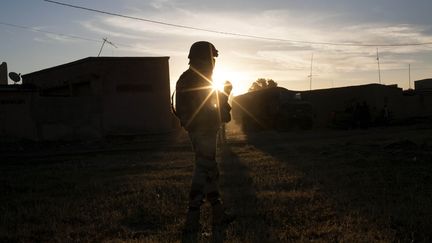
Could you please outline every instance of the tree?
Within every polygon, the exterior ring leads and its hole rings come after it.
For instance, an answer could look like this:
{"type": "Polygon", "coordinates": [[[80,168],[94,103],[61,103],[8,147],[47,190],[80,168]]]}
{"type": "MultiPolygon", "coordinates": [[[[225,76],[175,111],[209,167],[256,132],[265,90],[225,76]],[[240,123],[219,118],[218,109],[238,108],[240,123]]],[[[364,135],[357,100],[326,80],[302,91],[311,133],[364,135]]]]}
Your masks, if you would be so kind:
{"type": "Polygon", "coordinates": [[[277,87],[278,83],[271,79],[260,78],[253,82],[248,91],[251,92],[251,91],[255,91],[267,88],[276,87],[277,87]]]}
{"type": "Polygon", "coordinates": [[[267,82],[267,86],[268,88],[273,87],[277,87],[278,83],[271,79],[268,79],[267,82]]]}

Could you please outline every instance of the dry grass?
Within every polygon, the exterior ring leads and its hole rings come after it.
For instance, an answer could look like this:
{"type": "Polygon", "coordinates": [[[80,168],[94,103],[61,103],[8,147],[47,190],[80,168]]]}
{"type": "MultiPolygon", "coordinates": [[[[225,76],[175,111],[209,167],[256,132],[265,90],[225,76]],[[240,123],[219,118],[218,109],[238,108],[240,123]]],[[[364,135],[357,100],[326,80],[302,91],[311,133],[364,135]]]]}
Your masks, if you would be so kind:
{"type": "MultiPolygon", "coordinates": [[[[247,137],[232,132],[230,149],[220,154],[222,176],[221,186],[226,204],[238,215],[238,219],[227,230],[226,242],[432,242],[432,136],[431,129],[397,128],[362,131],[293,132],[282,134],[266,132],[247,137]]],[[[173,147],[168,144],[157,150],[141,149],[130,141],[135,149],[49,157],[36,157],[29,159],[2,159],[0,166],[0,242],[178,242],[187,203],[187,197],[193,165],[191,161],[192,155],[187,145],[180,147],[173,147]]],[[[205,205],[202,219],[205,231],[209,231],[209,208],[205,205]]],[[[207,242],[208,238],[204,235],[201,242],[207,242]]]]}

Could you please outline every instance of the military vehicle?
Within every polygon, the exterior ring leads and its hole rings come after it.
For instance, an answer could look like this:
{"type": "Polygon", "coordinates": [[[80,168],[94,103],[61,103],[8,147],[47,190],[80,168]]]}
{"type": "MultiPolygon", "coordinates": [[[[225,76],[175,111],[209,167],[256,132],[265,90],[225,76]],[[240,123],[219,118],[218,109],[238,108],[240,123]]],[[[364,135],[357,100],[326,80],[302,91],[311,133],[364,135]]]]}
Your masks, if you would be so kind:
{"type": "Polygon", "coordinates": [[[297,128],[304,129],[311,129],[313,125],[313,110],[312,106],[309,102],[301,100],[301,96],[299,92],[292,91],[279,87],[272,87],[250,92],[237,96],[233,99],[232,106],[232,110],[233,120],[242,125],[243,131],[271,130],[289,130],[297,128]]]}

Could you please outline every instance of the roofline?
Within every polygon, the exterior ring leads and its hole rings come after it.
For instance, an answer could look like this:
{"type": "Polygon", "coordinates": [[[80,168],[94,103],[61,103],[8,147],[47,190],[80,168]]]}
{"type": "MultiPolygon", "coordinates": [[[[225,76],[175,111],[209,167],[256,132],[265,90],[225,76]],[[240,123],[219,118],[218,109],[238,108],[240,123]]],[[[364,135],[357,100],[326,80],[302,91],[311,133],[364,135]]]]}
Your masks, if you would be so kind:
{"type": "MultiPolygon", "coordinates": [[[[390,88],[403,89],[399,87],[398,88],[397,84],[392,84],[388,85],[375,83],[371,83],[369,84],[364,84],[347,86],[330,88],[319,89],[307,90],[294,90],[288,89],[284,87],[279,86],[275,87],[269,87],[272,88],[281,88],[286,90],[290,92],[301,93],[305,93],[325,91],[341,90],[342,89],[355,88],[371,86],[387,87],[390,88]]],[[[235,96],[236,97],[237,97],[248,94],[249,93],[260,92],[265,90],[269,88],[263,88],[265,89],[260,89],[255,91],[251,91],[235,96]]]]}
{"type": "Polygon", "coordinates": [[[142,57],[138,56],[126,57],[120,57],[122,56],[116,57],[107,57],[103,56],[105,57],[88,57],[74,61],[67,63],[59,65],[44,69],[36,71],[22,75],[23,78],[30,75],[41,73],[55,69],[60,69],[80,64],[85,62],[104,61],[112,61],[117,60],[115,61],[122,60],[132,60],[157,59],[168,59],[171,57],[167,56],[162,56],[142,57]]]}
{"type": "Polygon", "coordinates": [[[425,78],[427,79],[415,80],[414,83],[417,82],[428,82],[432,81],[432,78],[425,78]]]}
{"type": "Polygon", "coordinates": [[[384,87],[401,89],[403,88],[398,87],[397,84],[388,84],[390,85],[375,83],[368,83],[370,84],[365,84],[346,86],[330,88],[316,89],[311,90],[307,90],[299,91],[300,92],[311,92],[320,91],[335,90],[351,88],[367,87],[368,86],[384,87]]]}

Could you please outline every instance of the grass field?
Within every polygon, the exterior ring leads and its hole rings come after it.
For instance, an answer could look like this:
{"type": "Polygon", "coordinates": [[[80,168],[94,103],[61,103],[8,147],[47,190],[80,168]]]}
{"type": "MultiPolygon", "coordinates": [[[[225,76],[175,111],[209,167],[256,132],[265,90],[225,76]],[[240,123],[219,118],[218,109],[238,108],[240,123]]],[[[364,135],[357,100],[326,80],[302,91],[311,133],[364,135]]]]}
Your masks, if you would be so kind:
{"type": "MultiPolygon", "coordinates": [[[[222,191],[225,203],[238,215],[238,219],[227,230],[226,242],[432,242],[432,128],[395,127],[352,131],[295,131],[284,133],[263,132],[247,136],[233,132],[229,133],[230,143],[228,149],[219,152],[222,191]]],[[[184,139],[176,143],[144,143],[137,138],[110,145],[107,149],[82,150],[75,148],[60,150],[55,145],[43,151],[24,149],[22,153],[0,157],[0,242],[178,242],[187,206],[187,198],[193,166],[192,159],[193,155],[188,144],[184,139]]],[[[209,208],[206,204],[202,218],[205,233],[210,230],[209,208]]],[[[203,233],[201,241],[206,243],[209,238],[203,233]]]]}

